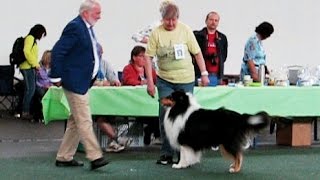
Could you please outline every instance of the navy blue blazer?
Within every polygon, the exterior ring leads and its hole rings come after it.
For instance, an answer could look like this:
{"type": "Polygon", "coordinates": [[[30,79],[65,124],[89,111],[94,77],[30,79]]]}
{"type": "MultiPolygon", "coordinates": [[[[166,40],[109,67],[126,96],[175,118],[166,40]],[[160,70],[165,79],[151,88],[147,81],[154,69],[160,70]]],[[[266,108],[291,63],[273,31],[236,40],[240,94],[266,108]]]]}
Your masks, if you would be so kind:
{"type": "Polygon", "coordinates": [[[57,41],[52,50],[51,65],[50,78],[61,78],[62,87],[69,91],[80,94],[85,94],[91,86],[92,76],[95,61],[94,58],[92,42],[90,36],[88,29],[85,23],[82,18],[78,16],[66,25],[59,40],[57,41]]]}

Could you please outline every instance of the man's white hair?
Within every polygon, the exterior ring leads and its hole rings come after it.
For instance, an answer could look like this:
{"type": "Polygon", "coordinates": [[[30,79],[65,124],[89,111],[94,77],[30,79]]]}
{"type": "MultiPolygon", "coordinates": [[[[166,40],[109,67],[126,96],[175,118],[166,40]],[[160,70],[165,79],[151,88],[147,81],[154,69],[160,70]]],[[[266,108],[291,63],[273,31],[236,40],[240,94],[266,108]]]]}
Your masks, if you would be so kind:
{"type": "Polygon", "coordinates": [[[85,0],[81,3],[79,11],[79,14],[81,14],[85,11],[87,10],[91,10],[95,4],[99,4],[98,0],[85,0]]]}

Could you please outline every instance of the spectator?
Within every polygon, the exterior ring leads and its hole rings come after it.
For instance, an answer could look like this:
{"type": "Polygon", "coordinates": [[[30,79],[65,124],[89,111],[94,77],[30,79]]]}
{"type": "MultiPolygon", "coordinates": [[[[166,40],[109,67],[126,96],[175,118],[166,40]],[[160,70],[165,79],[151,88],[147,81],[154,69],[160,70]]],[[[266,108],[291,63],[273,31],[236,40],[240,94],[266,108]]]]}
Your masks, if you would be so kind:
{"type": "MultiPolygon", "coordinates": [[[[219,14],[216,12],[211,12],[207,14],[205,22],[206,23],[206,27],[199,31],[194,31],[195,36],[200,47],[205,60],[206,68],[209,74],[209,79],[210,81],[209,86],[216,86],[223,83],[222,79],[224,74],[224,64],[227,58],[228,42],[226,37],[224,34],[217,30],[219,24],[220,18],[219,14]]],[[[201,75],[199,69],[196,65],[195,67],[196,79],[200,78],[201,75]]],[[[195,81],[195,82],[197,86],[197,81],[195,81]]]]}
{"type": "MultiPolygon", "coordinates": [[[[156,83],[159,97],[161,102],[162,98],[168,96],[176,90],[183,90],[186,92],[193,92],[195,77],[191,54],[195,56],[196,61],[201,71],[201,76],[202,83],[205,87],[209,82],[208,75],[200,48],[190,27],[178,21],[179,15],[179,9],[177,5],[171,1],[163,7],[161,12],[162,18],[162,25],[159,26],[152,31],[147,46],[146,54],[147,56],[146,67],[147,87],[147,91],[150,96],[154,97],[155,89],[154,81],[152,77],[152,66],[151,59],[156,55],[158,59],[157,62],[158,66],[157,79],[156,83]]],[[[162,142],[160,158],[156,163],[165,165],[173,163],[173,156],[174,152],[169,143],[164,130],[163,119],[164,113],[165,111],[160,102],[159,118],[160,124],[160,133],[162,142]]]]}
{"type": "Polygon", "coordinates": [[[100,68],[98,71],[96,80],[94,81],[94,85],[97,86],[121,86],[121,82],[120,82],[117,74],[114,70],[111,65],[107,60],[102,58],[103,50],[102,46],[98,43],[97,46],[98,54],[100,62],[100,68]]]}
{"type": "Polygon", "coordinates": [[[36,82],[38,94],[42,97],[51,86],[53,85],[48,75],[51,68],[51,50],[46,50],[43,54],[41,59],[40,62],[40,67],[36,75],[36,82]]]}
{"type": "Polygon", "coordinates": [[[93,130],[92,121],[92,117],[89,105],[89,96],[88,91],[97,74],[99,67],[99,61],[97,49],[97,40],[94,34],[93,27],[100,18],[101,14],[101,4],[96,0],[86,0],[81,3],[78,16],[66,25],[59,40],[57,41],[52,50],[52,59],[50,77],[56,86],[62,86],[65,95],[69,105],[71,114],[68,120],[67,127],[63,139],[56,157],[55,165],[59,167],[84,166],[83,162],[75,160],[74,157],[80,139],[84,146],[86,156],[90,161],[91,166],[90,169],[94,170],[110,163],[103,157],[103,153],[93,130]]]}
{"type": "Polygon", "coordinates": [[[53,85],[48,75],[49,72],[51,67],[51,50],[46,50],[43,54],[41,59],[40,62],[40,67],[38,71],[36,73],[36,91],[35,95],[33,99],[33,105],[31,109],[33,116],[36,122],[37,121],[42,122],[43,119],[42,106],[41,102],[42,98],[49,88],[53,85]]]}
{"type": "MultiPolygon", "coordinates": [[[[131,54],[131,58],[128,65],[125,66],[123,70],[122,79],[123,79],[122,84],[125,85],[133,86],[140,85],[146,85],[147,81],[145,77],[145,72],[144,68],[146,60],[145,57],[145,48],[141,46],[136,46],[132,49],[131,54]]],[[[154,69],[152,69],[152,77],[155,83],[156,77],[156,73],[154,69]]]]}
{"type": "Polygon", "coordinates": [[[36,88],[36,71],[39,70],[40,66],[38,62],[38,49],[37,40],[41,39],[47,35],[46,30],[44,26],[40,24],[36,24],[36,25],[32,27],[29,33],[25,38],[24,45],[24,49],[23,49],[26,59],[26,61],[25,61],[19,65],[19,68],[23,76],[24,82],[24,93],[22,107],[22,116],[21,114],[22,119],[33,121],[33,117],[30,112],[30,107],[36,88]]]}
{"type": "Polygon", "coordinates": [[[162,24],[160,23],[162,22],[158,21],[156,22],[155,22],[149,25],[138,32],[132,35],[132,38],[135,42],[140,43],[147,44],[150,34],[152,30],[162,24]]]}
{"type": "Polygon", "coordinates": [[[262,22],[261,24],[256,27],[255,31],[256,33],[249,38],[245,44],[243,61],[241,66],[240,79],[243,80],[244,75],[250,75],[254,82],[259,82],[259,78],[258,71],[260,65],[265,65],[266,63],[266,54],[263,47],[262,42],[264,40],[268,38],[274,31],[273,25],[268,22],[262,22]]]}
{"type": "MultiPolygon", "coordinates": [[[[125,66],[123,70],[123,78],[122,76],[123,81],[123,85],[135,86],[138,85],[146,85],[147,83],[146,77],[145,74],[145,66],[146,62],[145,53],[145,48],[141,46],[136,46],[132,49],[131,54],[131,58],[128,65],[125,66]]],[[[159,144],[160,142],[159,122],[158,118],[150,117],[140,117],[135,119],[137,119],[137,121],[142,122],[146,124],[146,126],[144,129],[144,144],[148,146],[151,142],[152,136],[153,133],[154,138],[152,143],[155,144],[159,144]]],[[[154,82],[156,82],[156,73],[154,69],[152,69],[152,77],[154,82]]]]}
{"type": "MultiPolygon", "coordinates": [[[[130,145],[132,141],[133,140],[126,137],[118,137],[118,134],[114,127],[113,127],[111,123],[115,118],[116,117],[110,116],[97,116],[96,119],[99,129],[105,133],[108,137],[109,138],[107,147],[105,149],[106,152],[119,152],[125,149],[125,147],[130,145]]],[[[111,66],[106,60],[102,58],[103,50],[102,46],[98,43],[98,52],[101,65],[101,71],[97,73],[99,77],[94,83],[95,86],[121,86],[121,84],[119,80],[117,75],[111,66]]]]}

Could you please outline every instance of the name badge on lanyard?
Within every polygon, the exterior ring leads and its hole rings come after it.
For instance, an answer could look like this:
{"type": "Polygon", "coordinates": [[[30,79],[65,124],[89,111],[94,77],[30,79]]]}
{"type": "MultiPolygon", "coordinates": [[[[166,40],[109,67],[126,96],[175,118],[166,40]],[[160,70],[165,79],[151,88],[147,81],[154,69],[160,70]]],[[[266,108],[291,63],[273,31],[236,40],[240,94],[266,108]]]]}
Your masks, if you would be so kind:
{"type": "Polygon", "coordinates": [[[174,45],[175,59],[179,60],[177,59],[185,59],[185,52],[184,45],[182,44],[176,44],[174,45]]]}

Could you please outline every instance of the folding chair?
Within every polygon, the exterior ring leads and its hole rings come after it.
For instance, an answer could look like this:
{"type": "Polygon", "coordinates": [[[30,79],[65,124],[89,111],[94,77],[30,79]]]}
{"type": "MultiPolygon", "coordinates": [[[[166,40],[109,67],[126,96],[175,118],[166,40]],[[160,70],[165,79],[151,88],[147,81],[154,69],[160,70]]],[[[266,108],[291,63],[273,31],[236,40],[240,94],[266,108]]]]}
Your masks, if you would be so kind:
{"type": "Polygon", "coordinates": [[[16,92],[14,88],[14,66],[12,65],[1,65],[0,68],[0,105],[2,108],[3,109],[11,112],[12,113],[13,113],[16,105],[17,96],[16,92]]]}

